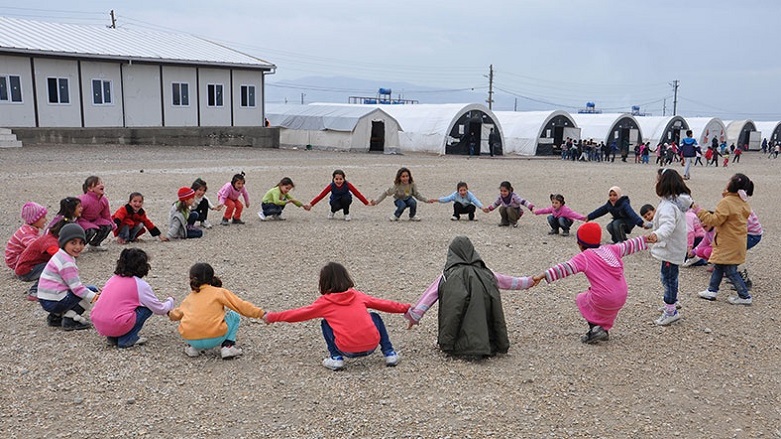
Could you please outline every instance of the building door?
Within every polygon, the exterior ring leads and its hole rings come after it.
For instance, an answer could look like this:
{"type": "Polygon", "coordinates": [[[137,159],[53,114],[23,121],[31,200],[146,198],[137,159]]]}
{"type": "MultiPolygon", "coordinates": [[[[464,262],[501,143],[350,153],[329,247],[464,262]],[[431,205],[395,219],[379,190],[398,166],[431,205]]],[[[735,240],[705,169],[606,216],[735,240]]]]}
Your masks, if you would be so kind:
{"type": "Polygon", "coordinates": [[[384,121],[372,121],[369,150],[371,152],[384,152],[385,136],[385,128],[384,121]]]}

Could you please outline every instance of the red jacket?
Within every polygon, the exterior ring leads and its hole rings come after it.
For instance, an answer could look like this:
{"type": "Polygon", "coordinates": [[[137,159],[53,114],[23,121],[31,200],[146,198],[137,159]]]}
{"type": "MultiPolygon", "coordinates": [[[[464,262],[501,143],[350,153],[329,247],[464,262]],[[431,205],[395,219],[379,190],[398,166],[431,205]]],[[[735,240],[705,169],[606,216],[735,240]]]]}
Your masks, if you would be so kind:
{"type": "MultiPolygon", "coordinates": [[[[132,207],[128,204],[120,208],[112,215],[112,219],[117,226],[114,230],[114,235],[117,236],[121,228],[126,225],[132,229],[137,225],[143,223],[145,228],[149,230],[151,235],[155,237],[161,234],[159,230],[146,215],[146,214],[143,208],[136,212],[134,212],[132,207]]],[[[143,229],[138,233],[137,237],[142,235],[146,230],[143,229]]]]}
{"type": "Polygon", "coordinates": [[[59,250],[58,237],[50,233],[46,233],[33,241],[21,254],[15,267],[15,274],[18,276],[24,276],[31,272],[36,265],[48,262],[55,253],[59,250]]]}
{"type": "Polygon", "coordinates": [[[412,305],[372,297],[354,289],[350,289],[344,292],[325,294],[321,296],[310,305],[301,308],[278,312],[270,312],[266,314],[266,320],[271,323],[283,321],[293,323],[319,318],[324,318],[333,330],[336,344],[339,350],[346,353],[355,353],[371,351],[378,346],[380,337],[367,308],[392,313],[405,313],[412,305]]]}

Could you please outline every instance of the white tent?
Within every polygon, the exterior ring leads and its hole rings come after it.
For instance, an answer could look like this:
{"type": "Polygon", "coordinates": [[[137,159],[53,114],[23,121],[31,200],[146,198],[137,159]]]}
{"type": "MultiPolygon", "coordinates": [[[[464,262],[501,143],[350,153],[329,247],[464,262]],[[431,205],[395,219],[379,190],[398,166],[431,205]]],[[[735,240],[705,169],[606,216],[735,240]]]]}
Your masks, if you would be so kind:
{"type": "Polygon", "coordinates": [[[748,148],[755,150],[759,149],[761,142],[761,133],[758,133],[753,121],[749,120],[735,120],[731,121],[724,121],[726,128],[727,144],[734,144],[738,147],[748,144],[748,148]]]}
{"type": "Polygon", "coordinates": [[[685,136],[685,132],[688,128],[688,124],[684,118],[680,116],[640,116],[635,118],[637,121],[642,133],[644,142],[649,142],[653,151],[659,143],[669,143],[677,137],[681,137],[685,136]],[[673,135],[676,130],[678,132],[678,136],[673,135]],[[680,131],[685,131],[681,135],[680,131]]]}
{"type": "Polygon", "coordinates": [[[754,123],[757,131],[761,132],[761,139],[767,139],[769,144],[775,144],[775,142],[781,141],[781,121],[758,121],[754,123]]]}
{"type": "Polygon", "coordinates": [[[553,133],[546,129],[553,120],[560,116],[567,119],[569,123],[564,127],[563,134],[564,138],[569,137],[576,138],[580,137],[577,125],[569,113],[559,110],[553,111],[528,111],[524,112],[498,111],[494,112],[504,130],[503,150],[505,154],[512,154],[534,156],[537,152],[538,144],[544,142],[553,144],[555,138],[553,133]]]}
{"type": "Polygon", "coordinates": [[[317,148],[362,151],[381,151],[399,148],[399,123],[384,111],[375,107],[361,106],[316,105],[267,105],[266,114],[272,126],[280,126],[280,145],[303,146],[310,145],[317,148]]]}
{"type": "Polygon", "coordinates": [[[714,136],[716,137],[719,142],[726,141],[726,127],[720,118],[699,117],[689,118],[687,116],[686,120],[693,133],[693,137],[697,140],[699,144],[703,149],[711,145],[711,142],[714,136]]]}
{"type": "Polygon", "coordinates": [[[621,130],[629,130],[625,139],[629,141],[630,146],[635,144],[643,139],[639,125],[635,117],[628,113],[619,113],[585,114],[577,113],[572,115],[575,122],[581,131],[581,139],[597,142],[603,141],[608,147],[613,140],[619,141],[621,130]]]}

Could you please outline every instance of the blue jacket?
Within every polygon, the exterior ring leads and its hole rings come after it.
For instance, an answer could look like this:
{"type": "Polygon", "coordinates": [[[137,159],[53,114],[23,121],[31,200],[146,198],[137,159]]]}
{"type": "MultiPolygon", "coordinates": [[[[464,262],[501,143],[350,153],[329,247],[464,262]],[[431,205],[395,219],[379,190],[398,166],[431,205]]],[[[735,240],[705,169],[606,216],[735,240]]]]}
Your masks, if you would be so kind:
{"type": "Polygon", "coordinates": [[[644,226],[645,222],[632,208],[628,196],[622,196],[616,201],[615,205],[611,204],[609,201],[592,212],[587,215],[587,220],[590,221],[609,213],[614,220],[619,219],[624,219],[640,227],[644,226]]]}
{"type": "Polygon", "coordinates": [[[700,149],[697,142],[693,137],[687,137],[681,140],[681,152],[684,157],[695,157],[697,153],[700,149]]]}
{"type": "Polygon", "coordinates": [[[440,198],[437,200],[441,203],[458,202],[464,205],[468,205],[472,204],[479,208],[483,208],[482,203],[470,192],[472,191],[467,191],[467,197],[461,197],[457,190],[450,195],[445,197],[440,198]]]}

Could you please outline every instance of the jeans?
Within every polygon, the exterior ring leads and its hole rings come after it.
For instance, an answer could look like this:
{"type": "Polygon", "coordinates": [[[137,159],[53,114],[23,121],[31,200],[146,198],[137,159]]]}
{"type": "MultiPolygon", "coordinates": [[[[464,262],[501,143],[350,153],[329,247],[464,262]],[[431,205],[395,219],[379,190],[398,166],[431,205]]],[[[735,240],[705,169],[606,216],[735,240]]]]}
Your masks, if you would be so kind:
{"type": "Polygon", "coordinates": [[[264,216],[268,216],[281,215],[286,205],[279,205],[272,203],[262,203],[261,208],[264,216]]]}
{"type": "Polygon", "coordinates": [[[459,202],[454,202],[453,207],[454,211],[453,215],[459,219],[461,214],[467,214],[469,219],[469,220],[473,220],[475,215],[476,206],[472,204],[465,205],[459,202]]]}
{"type": "Polygon", "coordinates": [[[195,222],[197,221],[199,217],[197,212],[191,211],[188,216],[186,228],[186,236],[188,239],[193,238],[199,238],[203,236],[203,230],[199,229],[194,226],[195,222]]]}
{"type": "Polygon", "coordinates": [[[571,227],[573,223],[571,219],[563,217],[556,218],[552,215],[548,215],[547,219],[550,226],[554,232],[558,233],[560,227],[563,232],[569,233],[571,227]]]}
{"type": "Polygon", "coordinates": [[[189,345],[196,349],[203,350],[210,349],[221,345],[224,341],[235,342],[237,333],[240,323],[240,318],[239,314],[229,309],[225,314],[224,320],[228,327],[228,329],[225,335],[218,337],[203,339],[189,340],[185,340],[189,345]]]}
{"type": "Polygon", "coordinates": [[[344,215],[348,215],[350,214],[349,210],[352,202],[352,196],[344,196],[336,199],[328,200],[331,208],[331,212],[335,213],[341,210],[344,212],[344,215]]]}
{"type": "Polygon", "coordinates": [[[416,213],[417,203],[415,199],[411,197],[404,199],[397,199],[393,202],[397,208],[393,215],[397,218],[401,217],[402,214],[407,207],[409,207],[409,217],[411,218],[415,217],[416,213]]]}
{"type": "Polygon", "coordinates": [[[40,276],[42,272],[45,268],[48,262],[42,262],[42,263],[35,265],[32,270],[28,273],[21,276],[16,276],[21,280],[27,282],[33,282],[33,283],[28,290],[28,296],[37,296],[38,285],[40,276]]]}
{"type": "Polygon", "coordinates": [[[689,178],[690,176],[690,168],[693,162],[693,157],[684,157],[685,161],[685,165],[684,170],[683,177],[689,178]]]}
{"type": "Polygon", "coordinates": [[[723,276],[727,276],[732,282],[735,287],[740,298],[751,298],[744,281],[737,271],[737,265],[733,264],[714,264],[714,269],[711,275],[708,290],[712,292],[718,292],[723,276]]]}
{"type": "Polygon", "coordinates": [[[607,229],[611,236],[612,242],[615,243],[622,242],[627,240],[627,234],[630,233],[634,225],[630,223],[628,219],[615,219],[607,225],[607,229]]]}
{"type": "Polygon", "coordinates": [[[139,236],[144,232],[144,223],[140,223],[131,229],[129,225],[124,225],[120,228],[117,236],[122,239],[128,242],[133,242],[139,236]]]}
{"type": "MultiPolygon", "coordinates": [[[[65,297],[58,301],[47,300],[39,299],[39,302],[44,310],[53,314],[63,314],[69,311],[73,311],[79,315],[83,314],[89,305],[87,301],[76,295],[71,291],[68,291],[65,297]]],[[[93,291],[97,291],[97,287],[89,285],[88,288],[93,291]]]]}
{"type": "Polygon", "coordinates": [[[142,306],[135,309],[136,318],[135,325],[129,332],[122,336],[118,337],[106,337],[112,344],[116,344],[120,348],[132,347],[139,339],[139,333],[147,319],[153,314],[150,309],[142,306]]]}
{"type": "MultiPolygon", "coordinates": [[[[351,358],[365,356],[369,355],[374,352],[374,349],[364,352],[343,352],[338,349],[335,342],[335,336],[331,327],[324,318],[321,322],[321,329],[328,348],[329,354],[332,358],[343,356],[351,358]]],[[[386,356],[393,353],[394,349],[390,340],[384,324],[379,314],[373,312],[369,313],[380,336],[380,346],[382,353],[386,356]]]]}
{"type": "Polygon", "coordinates": [[[99,226],[99,228],[85,230],[86,245],[87,244],[94,246],[99,246],[108,236],[112,230],[112,226],[106,225],[102,226],[99,226]]]}
{"type": "Polygon", "coordinates": [[[664,303],[671,305],[677,301],[678,289],[679,265],[671,263],[667,261],[663,261],[661,264],[661,280],[664,290],[664,303]]]}
{"type": "Polygon", "coordinates": [[[761,241],[762,235],[756,235],[748,234],[747,237],[747,250],[752,248],[758,244],[761,241]]]}

